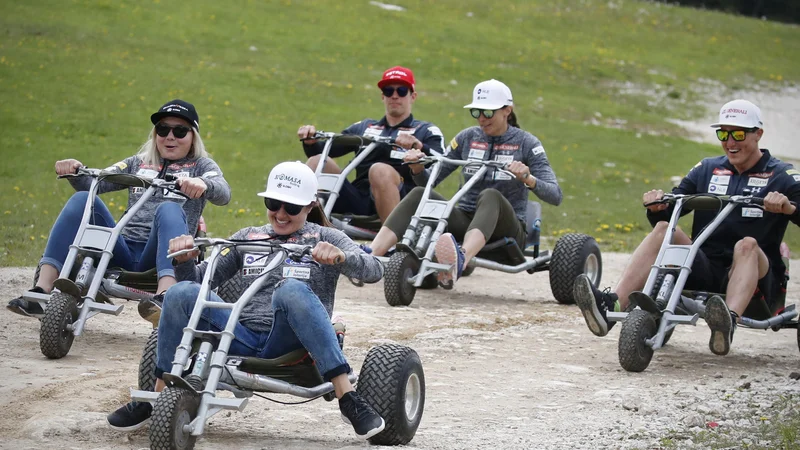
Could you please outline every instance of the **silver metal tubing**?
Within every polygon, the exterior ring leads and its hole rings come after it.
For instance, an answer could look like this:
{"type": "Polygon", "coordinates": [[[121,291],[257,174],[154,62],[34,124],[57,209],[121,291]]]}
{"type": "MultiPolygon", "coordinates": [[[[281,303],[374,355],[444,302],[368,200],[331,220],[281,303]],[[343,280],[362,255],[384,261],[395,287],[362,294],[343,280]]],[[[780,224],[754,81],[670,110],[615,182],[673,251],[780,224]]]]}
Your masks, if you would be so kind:
{"type": "Polygon", "coordinates": [[[518,273],[540,265],[545,263],[551,259],[550,256],[541,256],[534,259],[530,259],[526,258],[526,262],[518,265],[512,266],[499,263],[486,259],[475,257],[472,259],[471,263],[478,267],[486,268],[509,273],[518,273]]]}
{"type": "Polygon", "coordinates": [[[753,329],[766,329],[786,323],[797,317],[798,313],[796,310],[786,310],[781,313],[766,320],[755,320],[741,316],[741,324],[753,329]]]}
{"type": "MultiPolygon", "coordinates": [[[[318,397],[334,390],[332,382],[325,382],[317,386],[308,388],[291,384],[284,381],[261,375],[244,372],[240,370],[235,366],[228,365],[221,380],[224,383],[238,385],[239,388],[256,391],[263,391],[281,394],[286,394],[308,399],[318,397]]],[[[351,383],[356,383],[358,376],[354,371],[347,376],[351,383]]]]}

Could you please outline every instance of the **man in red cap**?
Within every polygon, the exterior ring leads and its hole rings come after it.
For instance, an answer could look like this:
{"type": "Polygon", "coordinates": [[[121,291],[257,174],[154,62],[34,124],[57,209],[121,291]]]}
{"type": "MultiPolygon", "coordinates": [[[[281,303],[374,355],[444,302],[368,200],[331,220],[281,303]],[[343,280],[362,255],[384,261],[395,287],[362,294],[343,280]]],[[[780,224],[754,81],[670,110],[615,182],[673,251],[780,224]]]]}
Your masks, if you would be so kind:
{"type": "MultiPolygon", "coordinates": [[[[378,83],[385,108],[385,115],[381,120],[365,119],[348,127],[341,133],[368,136],[390,136],[396,138],[396,143],[406,149],[419,149],[428,154],[430,149],[443,154],[444,138],[439,128],[428,122],[416,120],[412,115],[412,106],[417,96],[413,72],[407,68],[397,66],[386,70],[378,83]]],[[[415,186],[408,167],[401,164],[403,159],[392,159],[390,146],[379,146],[356,167],[356,179],[351,183],[346,181],[332,212],[362,215],[371,215],[378,213],[382,223],[405,195],[415,186]]],[[[324,145],[311,138],[317,132],[314,125],[304,125],[297,130],[298,137],[303,140],[303,147],[308,159],[307,164],[315,171],[324,145]]],[[[330,157],[325,163],[324,173],[342,173],[340,169],[330,157]]],[[[331,158],[348,154],[349,149],[338,149],[334,146],[330,153],[331,158]]]]}

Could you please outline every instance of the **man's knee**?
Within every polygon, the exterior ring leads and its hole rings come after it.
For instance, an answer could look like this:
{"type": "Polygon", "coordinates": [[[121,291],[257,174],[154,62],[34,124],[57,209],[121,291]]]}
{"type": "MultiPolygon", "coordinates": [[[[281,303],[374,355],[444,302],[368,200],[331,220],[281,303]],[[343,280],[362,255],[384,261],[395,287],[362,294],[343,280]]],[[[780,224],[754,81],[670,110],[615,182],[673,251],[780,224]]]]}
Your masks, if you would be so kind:
{"type": "Polygon", "coordinates": [[[746,237],[736,242],[734,249],[734,257],[739,256],[748,256],[758,251],[759,247],[757,242],[754,238],[750,237],[746,237]]]}
{"type": "Polygon", "coordinates": [[[307,160],[306,165],[312,169],[312,170],[316,170],[317,167],[321,158],[321,155],[316,155],[312,156],[307,160]]]}
{"type": "Polygon", "coordinates": [[[375,163],[370,167],[368,175],[371,188],[392,186],[396,187],[399,186],[401,180],[398,172],[390,165],[383,163],[375,163]]]}

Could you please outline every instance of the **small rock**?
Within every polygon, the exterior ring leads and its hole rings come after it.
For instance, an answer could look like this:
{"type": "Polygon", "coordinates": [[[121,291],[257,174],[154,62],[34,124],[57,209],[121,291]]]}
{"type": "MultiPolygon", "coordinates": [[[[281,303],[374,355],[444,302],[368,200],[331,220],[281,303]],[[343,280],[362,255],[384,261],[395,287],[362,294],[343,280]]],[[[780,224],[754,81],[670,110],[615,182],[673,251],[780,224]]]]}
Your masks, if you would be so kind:
{"type": "Polygon", "coordinates": [[[740,379],[746,379],[748,375],[746,374],[742,374],[740,377],[740,379]]]}
{"type": "Polygon", "coordinates": [[[457,370],[455,366],[451,366],[450,370],[452,371],[456,371],[457,370]]]}
{"type": "Polygon", "coordinates": [[[750,389],[751,385],[751,382],[745,382],[738,388],[743,389],[750,389]]]}
{"type": "Polygon", "coordinates": [[[639,405],[631,402],[626,402],[622,405],[625,410],[633,411],[635,412],[639,410],[639,405]]]}
{"type": "Polygon", "coordinates": [[[684,417],[682,421],[687,427],[705,427],[705,422],[702,416],[698,414],[691,414],[684,417]]]}
{"type": "Polygon", "coordinates": [[[789,377],[794,380],[800,380],[800,372],[794,372],[790,373],[789,377]]]}
{"type": "Polygon", "coordinates": [[[723,374],[720,372],[718,372],[713,375],[714,378],[719,379],[723,378],[723,374]]]}

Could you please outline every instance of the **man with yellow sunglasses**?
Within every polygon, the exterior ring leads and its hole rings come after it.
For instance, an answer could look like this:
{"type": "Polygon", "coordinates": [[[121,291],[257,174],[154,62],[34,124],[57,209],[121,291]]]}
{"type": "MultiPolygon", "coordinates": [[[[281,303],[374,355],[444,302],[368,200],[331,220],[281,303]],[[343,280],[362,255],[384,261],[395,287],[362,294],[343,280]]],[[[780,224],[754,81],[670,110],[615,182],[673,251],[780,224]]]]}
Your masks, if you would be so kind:
{"type": "MultiPolygon", "coordinates": [[[[759,290],[770,307],[780,289],[786,268],[781,258],[780,246],[789,221],[800,226],[800,212],[796,206],[800,199],[800,172],[791,165],[771,156],[768,150],[759,148],[759,141],[764,133],[760,109],[750,101],[738,99],[727,103],[720,110],[718,123],[713,124],[725,155],[702,159],[672,191],[676,194],[708,193],[722,195],[743,195],[748,193],[764,198],[764,209],[743,207],[729,215],[700,248],[684,289],[727,293],[725,300],[714,294],[706,304],[705,319],[711,330],[709,346],[713,354],[724,355],[728,353],[738,319],[743,314],[755,292],[759,290]]],[[[648,205],[647,216],[654,228],[635,251],[616,288],[601,293],[584,275],[575,279],[574,296],[591,331],[598,336],[605,335],[614,323],[606,320],[606,311],[624,311],[628,306],[628,295],[643,288],[663,241],[672,209],[665,204],[648,205]]],[[[717,216],[715,211],[694,211],[692,238],[698,235],[717,216]]],[[[651,190],[643,195],[644,205],[660,199],[665,193],[661,190],[651,190]]],[[[673,244],[690,244],[692,240],[679,228],[674,235],[673,244]]]]}

